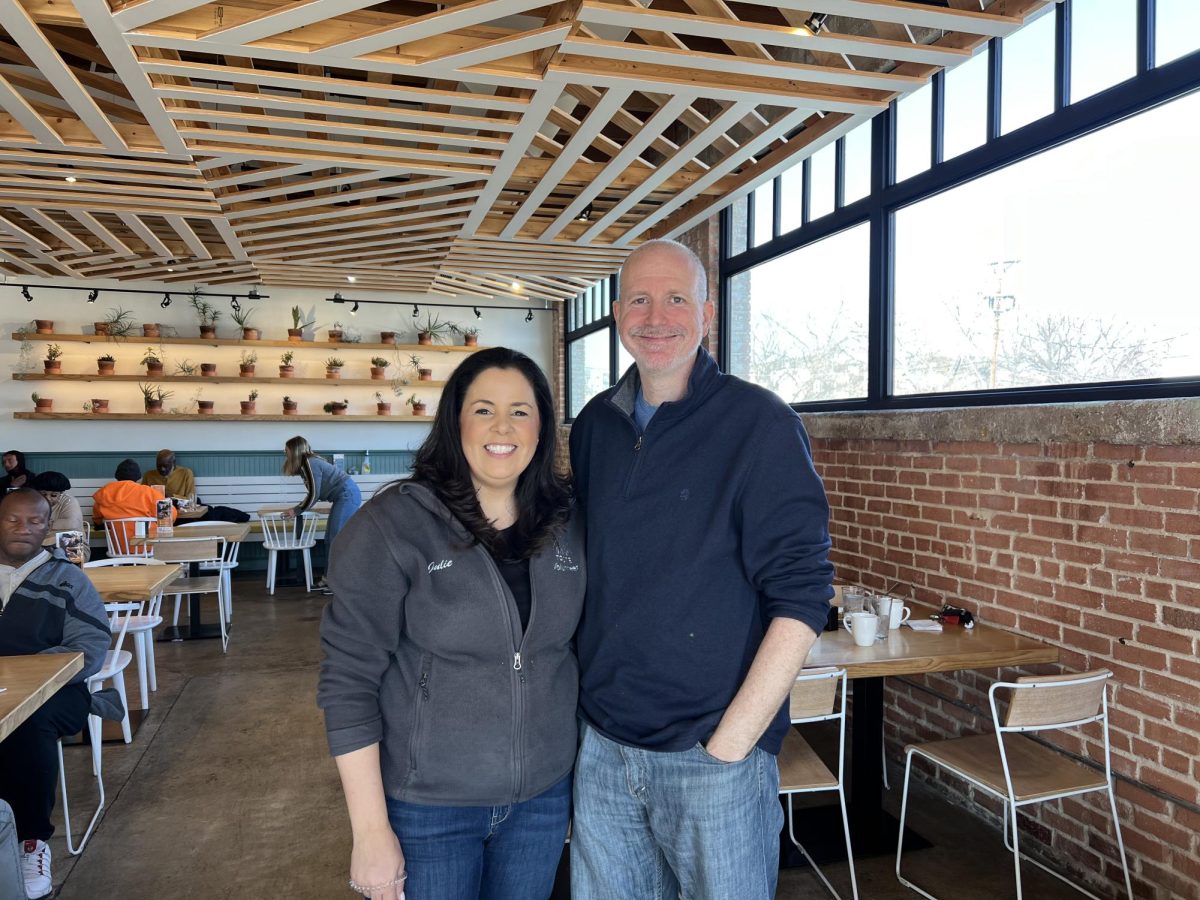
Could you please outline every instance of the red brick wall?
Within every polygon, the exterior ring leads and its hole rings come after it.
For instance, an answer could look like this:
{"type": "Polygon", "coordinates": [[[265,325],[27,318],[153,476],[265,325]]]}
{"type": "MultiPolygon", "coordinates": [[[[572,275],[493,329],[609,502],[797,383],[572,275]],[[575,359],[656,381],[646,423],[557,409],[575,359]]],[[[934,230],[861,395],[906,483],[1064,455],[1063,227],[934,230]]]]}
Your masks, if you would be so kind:
{"type": "MultiPolygon", "coordinates": [[[[1114,673],[1110,721],[1121,820],[1138,897],[1200,896],[1200,664],[1196,657],[1200,623],[1200,445],[1146,446],[1062,442],[1030,443],[814,438],[814,457],[830,498],[833,556],[841,579],[881,590],[897,580],[907,587],[894,590],[928,603],[961,602],[990,624],[1032,635],[1060,646],[1062,667],[1072,670],[1107,668],[1114,673]]],[[[987,730],[987,686],[1004,673],[991,670],[888,680],[886,725],[889,755],[899,761],[904,743],[987,730]]],[[[1035,807],[1027,823],[1056,857],[1089,872],[1105,872],[1112,891],[1121,880],[1109,815],[1102,799],[1069,799],[1035,807]]],[[[1093,729],[1084,740],[1062,742],[1067,749],[1101,762],[1102,748],[1093,729]]],[[[984,807],[997,816],[1000,806],[983,799],[984,807]]],[[[966,797],[966,785],[948,791],[966,797]]]]}

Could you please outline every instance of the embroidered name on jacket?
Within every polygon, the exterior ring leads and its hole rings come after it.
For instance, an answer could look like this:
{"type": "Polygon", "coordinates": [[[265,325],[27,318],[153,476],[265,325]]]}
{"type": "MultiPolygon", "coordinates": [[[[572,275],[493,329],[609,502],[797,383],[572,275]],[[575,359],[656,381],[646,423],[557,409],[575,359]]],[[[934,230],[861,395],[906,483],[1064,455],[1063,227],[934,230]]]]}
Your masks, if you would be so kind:
{"type": "Polygon", "coordinates": [[[444,559],[437,562],[430,562],[427,567],[427,573],[430,573],[448,568],[453,565],[453,560],[448,559],[444,559]]]}
{"type": "Polygon", "coordinates": [[[556,540],[555,545],[555,562],[553,566],[554,571],[569,572],[575,572],[579,570],[579,566],[574,561],[569,552],[556,540]]]}

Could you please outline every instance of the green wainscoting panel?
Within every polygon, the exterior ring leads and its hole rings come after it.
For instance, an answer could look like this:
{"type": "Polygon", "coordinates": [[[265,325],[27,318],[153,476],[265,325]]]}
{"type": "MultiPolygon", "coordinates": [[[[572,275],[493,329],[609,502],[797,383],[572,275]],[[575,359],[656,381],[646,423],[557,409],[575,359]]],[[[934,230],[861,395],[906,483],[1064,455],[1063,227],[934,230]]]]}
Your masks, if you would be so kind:
{"type": "MultiPolygon", "coordinates": [[[[154,467],[155,452],[117,452],[96,450],[84,452],[40,452],[27,454],[27,467],[33,472],[58,471],[75,478],[111,478],[118,464],[126,458],[134,458],[144,471],[154,467]]],[[[282,474],[284,455],[281,451],[177,451],[178,464],[192,469],[196,476],[235,476],[258,477],[282,474]]],[[[372,474],[407,475],[410,471],[415,452],[408,450],[372,450],[370,456],[372,474]]],[[[363,450],[328,450],[318,447],[316,451],[329,460],[334,453],[344,453],[347,469],[362,470],[363,450]]]]}

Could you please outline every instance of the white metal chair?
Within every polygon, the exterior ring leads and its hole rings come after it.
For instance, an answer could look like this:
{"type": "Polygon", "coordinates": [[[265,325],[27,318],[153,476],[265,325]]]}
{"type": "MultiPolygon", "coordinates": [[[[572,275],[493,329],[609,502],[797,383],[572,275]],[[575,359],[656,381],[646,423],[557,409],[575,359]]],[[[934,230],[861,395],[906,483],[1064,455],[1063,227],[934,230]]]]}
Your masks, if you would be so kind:
{"type": "Polygon", "coordinates": [[[158,522],[154,517],[129,517],[104,520],[105,529],[109,556],[151,556],[151,549],[146,542],[151,526],[158,522]]]}
{"type": "MultiPolygon", "coordinates": [[[[133,636],[138,673],[140,697],[140,709],[149,708],[149,691],[157,691],[156,669],[153,630],[164,622],[160,611],[164,592],[160,591],[149,599],[145,613],[131,616],[128,625],[128,633],[133,636]]],[[[116,557],[84,564],[84,568],[142,565],[165,565],[163,561],[141,556],[135,557],[116,557]]]]}
{"type": "MultiPolygon", "coordinates": [[[[1113,788],[1107,709],[1107,681],[1113,674],[1106,669],[1086,673],[1041,677],[1021,677],[1012,682],[996,682],[989,690],[989,700],[995,735],[983,734],[908,746],[896,863],[897,880],[931,900],[938,899],[900,874],[903,834],[913,756],[920,756],[956,774],[1004,803],[1004,845],[1012,852],[1018,900],[1022,898],[1021,859],[1016,815],[1020,807],[1096,791],[1107,792],[1128,897],[1132,900],[1133,894],[1113,788]],[[1026,737],[1005,738],[1006,734],[1077,728],[1093,722],[1101,723],[1104,755],[1103,769],[1089,767],[1026,737]],[[1002,723],[996,700],[998,691],[1010,692],[1008,709],[1002,723]]],[[[1027,855],[1025,859],[1087,896],[1097,900],[1095,895],[1027,855]]]]}
{"type": "Polygon", "coordinates": [[[838,722],[837,774],[831,771],[794,727],[787,731],[778,759],[780,775],[780,793],[788,797],[788,833],[792,842],[803,855],[832,896],[840,900],[840,896],[795,835],[792,796],[799,793],[836,792],[839,800],[847,855],[852,896],[857,900],[858,893],[845,798],[843,768],[845,733],[845,707],[847,675],[845,669],[823,668],[802,671],[792,687],[789,704],[789,715],[792,725],[834,720],[838,722]]]}
{"type": "MultiPolygon", "coordinates": [[[[194,538],[173,537],[155,539],[148,542],[152,547],[154,557],[160,561],[187,564],[196,563],[199,567],[220,569],[226,559],[227,543],[224,537],[204,537],[194,538]]],[[[175,621],[177,625],[181,598],[185,594],[217,593],[219,620],[223,652],[227,650],[228,642],[227,619],[229,580],[225,571],[219,571],[215,576],[181,577],[174,580],[168,588],[175,598],[175,621]]]]}
{"type": "Polygon", "coordinates": [[[301,551],[303,559],[307,590],[312,592],[313,584],[311,550],[315,545],[319,516],[311,512],[305,512],[295,518],[285,518],[279,513],[260,514],[263,534],[263,547],[268,551],[267,572],[267,588],[270,595],[274,595],[277,559],[279,551],[301,551]]]}
{"type": "MultiPolygon", "coordinates": [[[[114,638],[113,649],[108,652],[103,666],[98,672],[88,678],[86,684],[90,694],[98,691],[105,680],[112,679],[124,707],[124,716],[122,720],[123,737],[127,744],[131,739],[123,676],[123,671],[131,661],[131,655],[122,648],[131,617],[140,611],[141,604],[132,602],[105,603],[114,638]]],[[[99,796],[97,807],[76,847],[74,841],[70,817],[66,776],[61,738],[57,743],[61,797],[68,850],[73,855],[81,854],[95,828],[105,804],[105,794],[102,775],[102,718],[92,711],[87,718],[87,729],[91,755],[93,773],[97,780],[99,796]]]]}
{"type": "MultiPolygon", "coordinates": [[[[232,541],[227,543],[223,558],[219,562],[203,563],[199,564],[200,570],[211,570],[216,569],[225,581],[226,612],[227,622],[232,622],[232,602],[231,571],[238,566],[238,558],[240,550],[241,541],[232,541]]],[[[236,523],[225,523],[217,520],[198,522],[189,522],[175,525],[176,530],[220,524],[238,524],[236,523]]],[[[178,605],[176,611],[176,625],[177,623],[178,605]]]]}

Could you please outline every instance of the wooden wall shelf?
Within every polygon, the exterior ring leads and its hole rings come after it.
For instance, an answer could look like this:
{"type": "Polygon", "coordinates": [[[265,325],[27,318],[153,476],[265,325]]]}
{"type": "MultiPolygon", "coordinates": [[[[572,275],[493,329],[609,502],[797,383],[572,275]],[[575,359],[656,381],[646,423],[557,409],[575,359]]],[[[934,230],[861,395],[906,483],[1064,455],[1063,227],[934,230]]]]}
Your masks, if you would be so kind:
{"type": "Polygon", "coordinates": [[[266,414],[243,415],[239,414],[162,414],[128,413],[109,413],[99,414],[83,412],[61,413],[40,413],[25,411],[14,412],[14,419],[35,420],[65,420],[101,422],[110,420],[123,422],[138,421],[194,422],[215,421],[230,422],[235,421],[248,422],[327,422],[351,421],[360,423],[371,422],[392,424],[427,423],[434,421],[434,416],[392,415],[362,415],[302,414],[298,415],[266,414]]]}
{"type": "MultiPolygon", "coordinates": [[[[84,382],[174,383],[217,384],[270,385],[285,387],[292,385],[321,386],[375,386],[377,390],[391,389],[391,379],[384,380],[344,378],[335,379],[321,378],[301,378],[218,376],[171,376],[72,374],[49,375],[42,373],[13,373],[13,380],[45,382],[55,381],[84,382]]],[[[431,380],[425,381],[413,380],[403,387],[407,393],[408,389],[432,388],[442,388],[446,382],[431,380]]]]}
{"type": "Polygon", "coordinates": [[[193,345],[219,347],[234,347],[248,349],[263,347],[286,348],[297,350],[308,348],[331,350],[369,349],[374,350],[394,350],[406,353],[438,352],[445,353],[472,353],[485,348],[480,346],[472,346],[441,344],[394,344],[355,342],[306,341],[298,342],[265,339],[253,341],[229,338],[173,337],[146,337],[139,335],[116,337],[102,335],[44,334],[13,332],[12,339],[16,341],[68,342],[110,344],[138,344],[193,345]]]}

